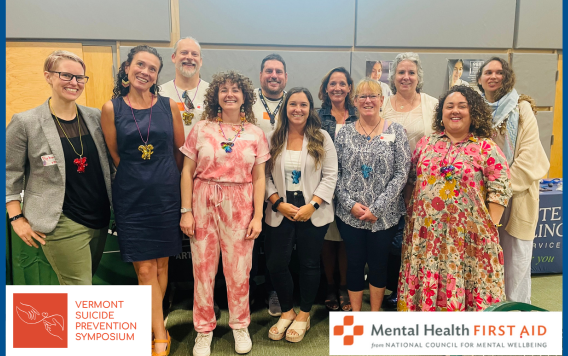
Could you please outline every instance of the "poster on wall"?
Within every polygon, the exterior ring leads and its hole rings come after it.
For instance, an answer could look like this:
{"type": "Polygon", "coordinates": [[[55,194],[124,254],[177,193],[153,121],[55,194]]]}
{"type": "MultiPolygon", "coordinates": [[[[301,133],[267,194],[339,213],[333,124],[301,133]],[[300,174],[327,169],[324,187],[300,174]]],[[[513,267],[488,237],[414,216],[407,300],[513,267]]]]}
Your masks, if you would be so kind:
{"type": "Polygon", "coordinates": [[[448,59],[448,74],[449,82],[448,89],[456,85],[465,85],[469,86],[479,92],[476,81],[476,75],[479,69],[485,61],[480,59],[448,59]]]}
{"type": "Polygon", "coordinates": [[[392,95],[392,93],[389,84],[389,72],[393,61],[384,61],[374,60],[372,61],[366,61],[366,77],[373,79],[377,81],[381,84],[381,88],[384,96],[388,96],[392,95]]]}

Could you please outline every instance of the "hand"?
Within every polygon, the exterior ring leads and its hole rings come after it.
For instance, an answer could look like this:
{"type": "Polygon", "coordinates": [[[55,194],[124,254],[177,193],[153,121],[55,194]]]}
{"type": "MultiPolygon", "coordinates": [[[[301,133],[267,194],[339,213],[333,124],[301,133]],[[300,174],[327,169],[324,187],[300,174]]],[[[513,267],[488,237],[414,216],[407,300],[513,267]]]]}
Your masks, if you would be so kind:
{"type": "Polygon", "coordinates": [[[31,247],[39,248],[37,244],[35,243],[34,239],[41,243],[43,245],[45,245],[45,234],[32,230],[27,219],[23,217],[12,222],[12,224],[14,231],[27,245],[31,247]]]}
{"type": "Polygon", "coordinates": [[[247,240],[253,240],[257,238],[262,230],[262,220],[259,216],[259,218],[254,217],[251,221],[248,227],[247,232],[245,238],[247,240]]]}
{"type": "Polygon", "coordinates": [[[292,204],[282,202],[278,205],[277,209],[280,213],[290,220],[294,222],[294,218],[299,209],[299,208],[292,204]]]}
{"type": "Polygon", "coordinates": [[[193,238],[194,234],[195,222],[193,217],[192,212],[185,212],[187,213],[183,213],[180,222],[180,227],[183,233],[188,236],[193,238]]]}
{"type": "Polygon", "coordinates": [[[372,223],[374,223],[379,219],[373,215],[370,210],[371,209],[367,209],[363,215],[359,218],[359,220],[366,221],[372,223]]]}
{"type": "Polygon", "coordinates": [[[355,218],[360,219],[361,215],[362,217],[368,209],[367,207],[359,203],[355,203],[351,210],[351,213],[355,218]]]}
{"type": "Polygon", "coordinates": [[[301,222],[305,222],[309,220],[311,216],[315,211],[315,207],[311,204],[307,204],[299,208],[293,219],[293,220],[301,222]]]}

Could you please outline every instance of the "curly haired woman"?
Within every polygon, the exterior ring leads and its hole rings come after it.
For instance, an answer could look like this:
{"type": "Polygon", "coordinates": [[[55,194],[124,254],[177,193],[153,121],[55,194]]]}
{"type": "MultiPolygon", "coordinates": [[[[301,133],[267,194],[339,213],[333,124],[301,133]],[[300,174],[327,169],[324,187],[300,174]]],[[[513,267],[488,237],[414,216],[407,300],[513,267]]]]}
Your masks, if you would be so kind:
{"type": "Polygon", "coordinates": [[[493,133],[490,112],[480,95],[467,86],[453,86],[439,101],[432,126],[434,133],[419,140],[413,155],[409,183],[405,191],[408,217],[402,248],[402,261],[398,291],[398,311],[480,311],[492,304],[504,300],[503,252],[499,244],[498,223],[512,193],[507,162],[502,152],[490,138],[493,133]]]}
{"type": "Polygon", "coordinates": [[[265,192],[265,163],[270,157],[268,145],[264,132],[255,125],[256,121],[252,109],[255,98],[251,80],[235,71],[214,75],[206,94],[204,115],[206,119],[199,122],[194,126],[180,150],[185,154],[181,180],[182,214],[180,225],[183,232],[190,237],[194,279],[194,295],[193,318],[195,328],[198,333],[193,350],[194,356],[209,355],[213,332],[216,326],[213,300],[214,280],[221,250],[223,262],[223,269],[227,285],[229,313],[229,325],[233,330],[236,353],[248,353],[253,345],[247,328],[250,323],[249,296],[249,279],[254,241],[261,232],[263,200],[265,192]]]}
{"type": "Polygon", "coordinates": [[[503,151],[510,167],[513,196],[509,205],[503,215],[499,229],[500,243],[503,248],[505,265],[505,292],[508,300],[519,302],[530,303],[531,291],[531,267],[534,233],[538,221],[539,203],[539,181],[548,171],[550,164],[540,140],[532,99],[525,95],[519,95],[514,88],[515,76],[507,61],[498,57],[493,57],[484,63],[477,73],[478,86],[490,108],[493,117],[492,124],[497,131],[494,141],[503,151]]]}

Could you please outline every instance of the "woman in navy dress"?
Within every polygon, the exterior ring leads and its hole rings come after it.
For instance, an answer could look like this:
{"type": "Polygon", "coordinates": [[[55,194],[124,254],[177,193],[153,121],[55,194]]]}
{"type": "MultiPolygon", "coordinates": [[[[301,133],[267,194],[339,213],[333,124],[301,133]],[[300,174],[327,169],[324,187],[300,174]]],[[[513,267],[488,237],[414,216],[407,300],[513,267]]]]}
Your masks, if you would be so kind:
{"type": "Polygon", "coordinates": [[[122,259],[127,262],[133,262],[138,277],[139,285],[152,285],[152,327],[155,337],[153,341],[153,355],[168,355],[170,338],[163,326],[162,300],[167,286],[168,258],[181,252],[182,233],[179,227],[181,202],[180,197],[180,172],[182,165],[182,156],[178,148],[184,144],[183,125],[177,104],[169,98],[157,96],[157,84],[158,74],[163,66],[162,59],[154,48],[144,45],[133,47],[118,73],[112,99],[103,106],[101,121],[106,142],[117,170],[112,188],[113,204],[122,259]]]}

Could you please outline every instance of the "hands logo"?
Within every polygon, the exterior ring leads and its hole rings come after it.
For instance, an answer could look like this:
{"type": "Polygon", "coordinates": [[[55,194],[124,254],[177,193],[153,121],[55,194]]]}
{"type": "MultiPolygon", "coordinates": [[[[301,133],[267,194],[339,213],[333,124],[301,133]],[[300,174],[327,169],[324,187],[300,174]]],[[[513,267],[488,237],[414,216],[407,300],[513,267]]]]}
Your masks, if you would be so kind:
{"type": "Polygon", "coordinates": [[[350,315],[344,317],[343,325],[338,325],[334,326],[334,336],[343,336],[343,342],[345,346],[353,345],[354,341],[354,336],[358,336],[363,335],[364,329],[363,325],[354,325],[354,316],[350,315]],[[349,326],[353,326],[353,327],[353,335],[345,335],[345,326],[349,326]]]}
{"type": "Polygon", "coordinates": [[[67,294],[23,294],[14,293],[13,298],[13,336],[14,348],[67,348],[67,294]]]}

